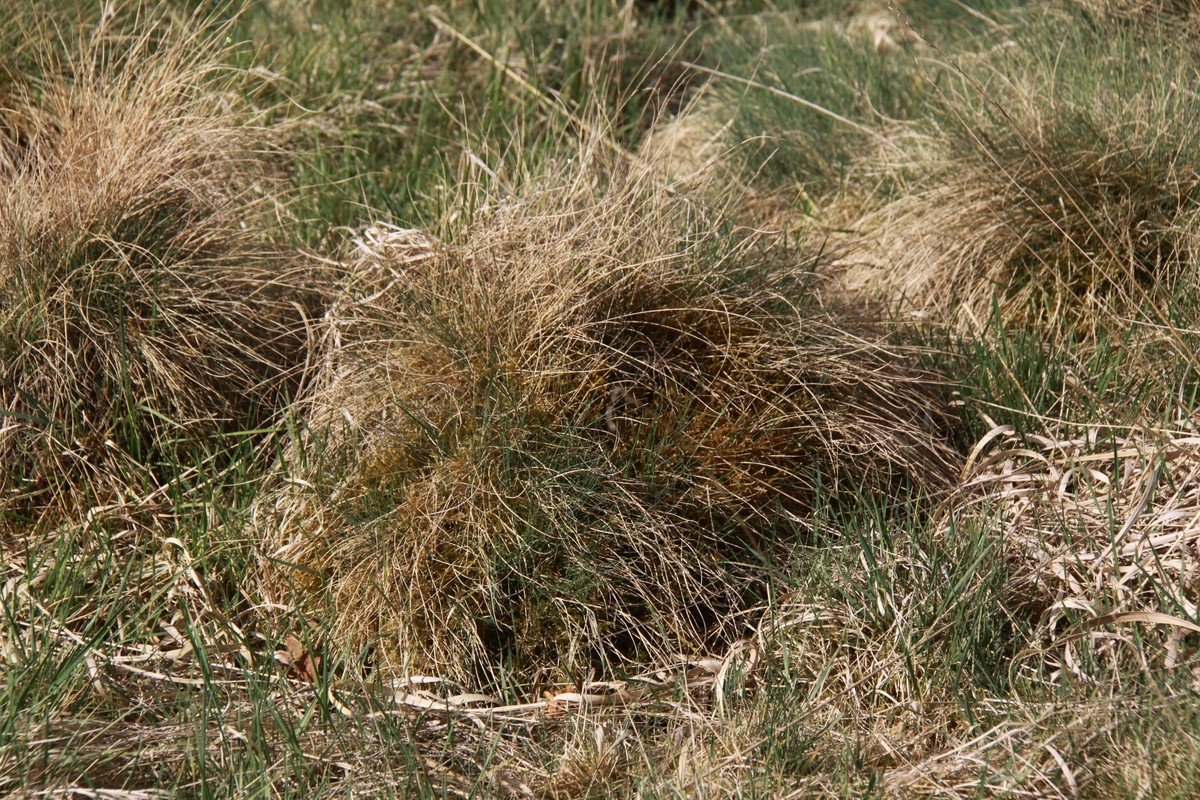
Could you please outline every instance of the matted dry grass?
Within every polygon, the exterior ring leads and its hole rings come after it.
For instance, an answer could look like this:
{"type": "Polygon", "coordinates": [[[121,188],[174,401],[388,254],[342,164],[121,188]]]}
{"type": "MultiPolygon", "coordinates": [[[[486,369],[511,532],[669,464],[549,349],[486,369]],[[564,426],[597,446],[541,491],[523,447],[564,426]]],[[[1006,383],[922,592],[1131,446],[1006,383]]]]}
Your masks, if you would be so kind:
{"type": "Polygon", "coordinates": [[[620,658],[669,659],[672,651],[727,639],[747,624],[735,614],[756,600],[778,536],[802,527],[819,479],[824,497],[908,485],[925,492],[941,486],[955,457],[938,433],[945,416],[925,377],[904,367],[905,354],[865,330],[851,334],[815,305],[796,306],[807,293],[808,269],[772,263],[751,237],[697,224],[703,209],[659,192],[648,176],[609,176],[604,189],[588,156],[583,169],[486,209],[451,244],[411,231],[374,229],[362,238],[343,295],[326,316],[318,377],[297,411],[307,430],[288,457],[287,474],[259,509],[257,526],[267,541],[266,576],[271,598],[288,603],[294,591],[309,606],[328,593],[333,636],[353,648],[370,644],[392,671],[426,671],[476,684],[511,670],[527,679],[549,663],[571,670],[612,669],[620,658]]]}
{"type": "Polygon", "coordinates": [[[1019,656],[1014,667],[1093,681],[1160,670],[1171,671],[1190,657],[1199,628],[1194,623],[1200,591],[1200,438],[1193,432],[1135,430],[1115,438],[1096,427],[1068,437],[1016,435],[1011,426],[998,426],[979,442],[966,471],[967,503],[948,511],[957,526],[974,523],[1003,528],[1005,550],[1010,562],[1010,606],[1032,610],[1039,619],[1041,646],[1019,656]]]}

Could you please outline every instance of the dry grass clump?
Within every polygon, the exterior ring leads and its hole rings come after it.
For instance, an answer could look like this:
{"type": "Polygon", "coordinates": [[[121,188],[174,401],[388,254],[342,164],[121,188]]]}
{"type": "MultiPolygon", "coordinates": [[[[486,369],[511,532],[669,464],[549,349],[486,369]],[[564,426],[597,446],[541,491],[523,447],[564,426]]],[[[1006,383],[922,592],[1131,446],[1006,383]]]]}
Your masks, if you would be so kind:
{"type": "Polygon", "coordinates": [[[1200,8],[1194,0],[1073,0],[1076,5],[1106,21],[1142,22],[1148,17],[1168,15],[1175,22],[1185,22],[1192,24],[1197,22],[1197,13],[1200,8]]]}
{"type": "Polygon", "coordinates": [[[5,102],[0,141],[0,457],[0,509],[27,513],[63,503],[107,502],[159,484],[150,464],[173,446],[229,423],[247,427],[274,407],[304,357],[303,306],[311,300],[303,285],[308,267],[270,239],[270,192],[256,160],[262,137],[247,123],[231,90],[239,78],[222,69],[214,39],[164,24],[110,32],[102,22],[64,63],[48,55],[39,78],[26,78],[5,102]]]}
{"type": "Polygon", "coordinates": [[[1010,564],[1009,606],[1028,609],[1038,620],[1039,648],[1023,653],[1016,666],[1047,671],[1051,678],[1073,676],[1087,681],[1177,667],[1195,660],[1200,562],[1200,438],[1188,433],[1134,431],[1119,439],[1099,440],[1094,429],[1077,438],[1055,438],[1029,434],[1019,438],[1009,426],[1000,426],[980,442],[966,485],[972,492],[970,504],[955,512],[960,521],[972,517],[1005,531],[1004,547],[1010,564]]]}
{"type": "Polygon", "coordinates": [[[602,183],[594,159],[559,185],[489,207],[450,244],[415,232],[376,229],[363,238],[342,297],[327,314],[319,378],[299,409],[308,431],[289,457],[290,478],[260,510],[259,528],[268,536],[268,583],[276,600],[298,587],[311,600],[328,591],[335,613],[330,628],[345,644],[375,643],[391,668],[488,681],[511,668],[527,678],[548,663],[583,670],[618,656],[659,658],[728,635],[740,624],[730,615],[758,595],[763,568],[744,566],[771,556],[777,531],[801,522],[815,495],[886,488],[905,480],[924,490],[940,485],[953,458],[937,432],[944,415],[919,376],[904,370],[901,352],[845,331],[806,301],[806,272],[773,264],[754,242],[711,227],[697,234],[702,209],[663,195],[633,175],[602,183]]]}
{"type": "Polygon", "coordinates": [[[893,187],[887,202],[864,213],[852,211],[837,224],[855,229],[865,242],[846,274],[849,287],[936,310],[961,305],[984,317],[998,301],[1006,320],[1090,326],[1107,311],[1136,308],[1150,297],[1162,297],[1195,279],[1199,139],[1191,122],[1197,109],[1195,55],[1188,40],[1157,26],[1100,29],[1082,24],[1077,14],[1047,14],[1035,19],[1051,33],[1010,43],[964,65],[930,122],[900,129],[863,169],[883,174],[893,187]]]}

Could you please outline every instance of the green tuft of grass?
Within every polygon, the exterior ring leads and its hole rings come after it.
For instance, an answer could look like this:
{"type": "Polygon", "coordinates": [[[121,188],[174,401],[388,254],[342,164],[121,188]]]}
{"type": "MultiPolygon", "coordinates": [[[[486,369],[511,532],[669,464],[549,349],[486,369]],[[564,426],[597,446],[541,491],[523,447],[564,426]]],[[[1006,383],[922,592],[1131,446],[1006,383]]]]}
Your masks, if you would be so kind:
{"type": "Polygon", "coordinates": [[[715,42],[707,58],[721,65],[713,80],[715,101],[731,119],[729,137],[743,143],[744,169],[760,172],[759,183],[799,193],[799,208],[810,210],[836,200],[839,191],[862,179],[853,166],[875,152],[888,156],[887,137],[896,126],[927,117],[948,81],[924,66],[935,55],[931,42],[954,53],[973,52],[999,42],[1003,12],[1018,3],[1004,2],[965,4],[928,0],[893,7],[884,3],[803,3],[799,8],[752,16],[733,25],[730,33],[715,42]]]}

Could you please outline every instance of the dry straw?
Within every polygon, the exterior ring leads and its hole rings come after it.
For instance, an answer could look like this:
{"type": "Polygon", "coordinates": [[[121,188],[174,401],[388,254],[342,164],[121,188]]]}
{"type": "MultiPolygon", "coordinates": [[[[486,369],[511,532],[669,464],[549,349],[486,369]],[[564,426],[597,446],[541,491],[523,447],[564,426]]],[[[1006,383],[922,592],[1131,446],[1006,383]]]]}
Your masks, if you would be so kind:
{"type": "Polygon", "coordinates": [[[1019,438],[1009,426],[1001,426],[981,440],[968,467],[969,504],[954,511],[955,525],[984,524],[1005,530],[1004,544],[1011,570],[1011,607],[1031,610],[1039,621],[1039,649],[1021,654],[1013,667],[1094,682],[1125,670],[1176,669],[1183,637],[1195,632],[1200,571],[1200,438],[1193,433],[1134,431],[1118,439],[1101,439],[1093,429],[1076,438],[1054,438],[1030,434],[1019,438]]]}

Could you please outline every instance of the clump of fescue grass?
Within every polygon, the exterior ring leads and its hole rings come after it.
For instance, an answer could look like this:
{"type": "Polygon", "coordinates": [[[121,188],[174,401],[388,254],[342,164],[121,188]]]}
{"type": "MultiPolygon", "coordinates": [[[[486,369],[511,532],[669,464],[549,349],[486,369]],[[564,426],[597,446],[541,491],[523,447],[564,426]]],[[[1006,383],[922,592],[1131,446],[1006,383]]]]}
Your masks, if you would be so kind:
{"type": "Polygon", "coordinates": [[[863,176],[876,174],[897,187],[879,208],[839,219],[867,242],[847,276],[851,290],[873,292],[927,309],[966,308],[983,321],[997,302],[1005,321],[1082,331],[1166,297],[1194,279],[1199,143],[1194,122],[1197,113],[1195,52],[1191,41],[1160,22],[1124,27],[1089,25],[1081,13],[1060,9],[1035,13],[1028,23],[1041,31],[954,67],[936,66],[952,78],[924,121],[893,132],[891,143],[866,160],[863,176]]]}
{"type": "Polygon", "coordinates": [[[0,510],[30,515],[48,507],[126,499],[161,483],[154,462],[230,424],[246,428],[266,417],[286,394],[305,355],[304,307],[313,301],[306,285],[312,267],[275,242],[271,186],[257,163],[264,138],[250,123],[235,92],[240,77],[222,68],[218,39],[162,22],[109,30],[108,16],[59,59],[47,44],[39,73],[14,86],[5,105],[0,173],[0,446],[0,510]]]}
{"type": "Polygon", "coordinates": [[[348,645],[372,644],[391,670],[426,670],[457,679],[493,681],[510,670],[527,679],[541,667],[611,669],[618,658],[657,658],[727,637],[739,628],[735,613],[760,597],[776,538],[802,526],[814,496],[909,484],[927,491],[940,485],[953,458],[938,432],[943,413],[922,376],[905,370],[903,356],[866,331],[849,333],[811,302],[808,268],[771,263],[770,252],[625,167],[606,175],[595,156],[584,156],[584,166],[510,199],[492,202],[445,244],[411,231],[378,231],[364,238],[341,299],[327,314],[319,377],[297,410],[307,430],[289,457],[290,480],[259,507],[272,597],[330,595],[332,634],[348,645]]]}

